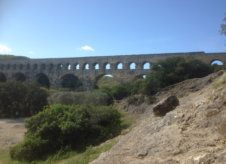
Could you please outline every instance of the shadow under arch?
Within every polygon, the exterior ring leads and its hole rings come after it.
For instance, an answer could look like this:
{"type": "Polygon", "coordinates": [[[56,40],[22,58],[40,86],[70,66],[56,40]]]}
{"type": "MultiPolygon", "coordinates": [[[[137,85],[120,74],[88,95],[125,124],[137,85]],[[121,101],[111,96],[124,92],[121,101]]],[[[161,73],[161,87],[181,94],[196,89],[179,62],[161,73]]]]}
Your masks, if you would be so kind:
{"type": "Polygon", "coordinates": [[[2,72],[0,72],[0,82],[6,82],[7,80],[7,79],[4,73],[2,72]]]}
{"type": "Polygon", "coordinates": [[[36,75],[36,81],[38,84],[38,85],[49,88],[50,87],[50,83],[49,79],[47,75],[43,73],[40,73],[36,75]]]}
{"type": "Polygon", "coordinates": [[[64,75],[60,78],[61,84],[62,87],[65,88],[73,90],[79,88],[82,84],[82,83],[78,77],[72,74],[66,74],[64,75]]]}
{"type": "Polygon", "coordinates": [[[22,82],[26,81],[26,77],[25,74],[21,73],[22,72],[18,72],[14,74],[13,75],[13,80],[17,81],[22,82]]]}

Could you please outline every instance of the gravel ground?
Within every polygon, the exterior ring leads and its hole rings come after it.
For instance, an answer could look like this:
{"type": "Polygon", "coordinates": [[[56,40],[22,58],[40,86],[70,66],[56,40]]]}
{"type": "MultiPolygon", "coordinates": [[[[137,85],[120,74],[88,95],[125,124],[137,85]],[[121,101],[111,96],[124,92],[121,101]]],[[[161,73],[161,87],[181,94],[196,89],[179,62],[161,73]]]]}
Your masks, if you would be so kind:
{"type": "Polygon", "coordinates": [[[26,131],[25,125],[24,124],[24,120],[26,119],[0,119],[0,150],[6,150],[10,147],[14,145],[23,140],[24,135],[26,131]]]}

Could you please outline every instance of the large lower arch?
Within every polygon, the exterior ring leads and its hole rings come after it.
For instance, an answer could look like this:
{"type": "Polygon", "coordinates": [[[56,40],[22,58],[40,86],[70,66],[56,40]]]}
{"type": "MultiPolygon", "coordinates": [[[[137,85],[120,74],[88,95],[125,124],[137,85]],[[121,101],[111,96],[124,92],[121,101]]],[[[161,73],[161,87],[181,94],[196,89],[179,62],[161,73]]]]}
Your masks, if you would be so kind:
{"type": "Polygon", "coordinates": [[[62,76],[60,80],[61,80],[61,86],[64,88],[72,89],[76,89],[80,87],[82,84],[82,83],[77,76],[76,76],[72,74],[66,74],[62,76]]]}
{"type": "Polygon", "coordinates": [[[13,79],[16,81],[22,82],[26,81],[26,77],[25,74],[24,74],[20,72],[16,72],[18,73],[13,74],[13,79]]]}
{"type": "Polygon", "coordinates": [[[224,62],[220,60],[216,59],[214,60],[212,60],[210,64],[213,65],[220,65],[220,66],[224,65],[224,62]]]}
{"type": "Polygon", "coordinates": [[[224,62],[220,60],[216,59],[214,60],[212,60],[211,63],[210,63],[214,71],[215,72],[221,70],[225,68],[224,62]]]}
{"type": "Polygon", "coordinates": [[[113,75],[109,74],[102,74],[98,76],[97,76],[94,81],[94,84],[95,88],[110,88],[117,85],[121,84],[121,82],[118,78],[113,75]]]}
{"type": "Polygon", "coordinates": [[[47,75],[43,73],[40,73],[36,75],[36,81],[38,84],[38,85],[49,88],[50,87],[50,83],[49,79],[47,75]]]}
{"type": "Polygon", "coordinates": [[[6,82],[7,80],[7,79],[4,73],[2,72],[0,72],[0,82],[6,82]]]}

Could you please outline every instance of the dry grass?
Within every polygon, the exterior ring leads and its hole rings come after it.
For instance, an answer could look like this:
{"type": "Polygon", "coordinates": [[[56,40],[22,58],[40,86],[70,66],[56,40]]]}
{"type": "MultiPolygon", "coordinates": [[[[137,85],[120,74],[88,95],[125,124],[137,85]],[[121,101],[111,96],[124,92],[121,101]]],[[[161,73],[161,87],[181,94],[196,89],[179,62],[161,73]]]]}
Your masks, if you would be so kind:
{"type": "Polygon", "coordinates": [[[217,89],[223,85],[225,85],[226,83],[226,72],[224,72],[222,76],[213,83],[214,90],[215,89],[217,89]]]}

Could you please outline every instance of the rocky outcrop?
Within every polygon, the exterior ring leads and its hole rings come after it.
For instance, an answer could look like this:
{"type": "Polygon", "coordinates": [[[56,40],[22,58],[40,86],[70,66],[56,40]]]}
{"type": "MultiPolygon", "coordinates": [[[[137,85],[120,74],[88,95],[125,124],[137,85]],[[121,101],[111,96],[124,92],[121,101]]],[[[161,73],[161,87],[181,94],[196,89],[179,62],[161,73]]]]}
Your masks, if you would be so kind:
{"type": "Polygon", "coordinates": [[[171,111],[176,108],[179,104],[179,101],[177,97],[173,95],[174,96],[170,96],[164,99],[159,103],[155,106],[153,107],[153,111],[156,116],[163,116],[170,111],[171,111]]]}

